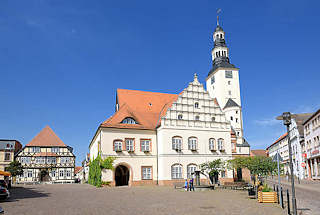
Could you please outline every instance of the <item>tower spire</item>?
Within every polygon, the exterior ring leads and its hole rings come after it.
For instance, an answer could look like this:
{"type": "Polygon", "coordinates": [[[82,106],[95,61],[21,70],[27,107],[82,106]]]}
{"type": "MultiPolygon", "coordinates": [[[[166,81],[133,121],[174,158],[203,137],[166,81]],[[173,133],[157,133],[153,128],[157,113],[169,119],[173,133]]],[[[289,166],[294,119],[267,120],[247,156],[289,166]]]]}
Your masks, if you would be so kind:
{"type": "Polygon", "coordinates": [[[219,26],[219,14],[221,11],[220,7],[217,11],[217,26],[219,26]]]}

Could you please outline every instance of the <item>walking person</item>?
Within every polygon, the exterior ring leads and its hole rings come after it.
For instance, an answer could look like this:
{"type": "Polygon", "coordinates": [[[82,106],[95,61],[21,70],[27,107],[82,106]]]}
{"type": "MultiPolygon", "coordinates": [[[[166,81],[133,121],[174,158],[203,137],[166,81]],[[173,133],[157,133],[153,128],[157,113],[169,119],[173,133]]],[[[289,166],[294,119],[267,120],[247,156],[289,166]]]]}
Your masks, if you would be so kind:
{"type": "Polygon", "coordinates": [[[190,191],[193,190],[194,192],[194,181],[192,177],[190,180],[189,187],[190,187],[190,191]]]}
{"type": "Polygon", "coordinates": [[[185,187],[185,191],[188,191],[188,180],[186,178],[184,186],[185,187]]]}

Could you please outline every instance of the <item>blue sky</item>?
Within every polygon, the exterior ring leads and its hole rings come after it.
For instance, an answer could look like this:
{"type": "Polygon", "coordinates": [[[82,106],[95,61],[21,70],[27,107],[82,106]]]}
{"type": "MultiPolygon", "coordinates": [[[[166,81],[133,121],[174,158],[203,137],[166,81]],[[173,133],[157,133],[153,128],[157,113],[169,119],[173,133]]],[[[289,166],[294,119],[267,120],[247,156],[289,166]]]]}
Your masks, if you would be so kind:
{"type": "Polygon", "coordinates": [[[316,1],[278,1],[215,1],[211,0],[195,1],[115,1],[97,0],[93,1],[81,0],[74,1],[56,0],[1,0],[0,8],[0,138],[20,140],[25,145],[46,125],[50,126],[65,143],[73,147],[79,165],[88,150],[89,143],[100,123],[114,113],[116,88],[120,88],[172,93],[180,93],[193,78],[194,72],[198,73],[200,81],[204,83],[211,66],[212,33],[216,24],[216,10],[222,7],[221,24],[226,32],[226,38],[230,51],[231,62],[240,68],[240,78],[245,137],[253,148],[265,148],[286,130],[274,117],[286,111],[297,113],[314,111],[320,108],[319,86],[320,74],[318,66],[320,42],[319,11],[320,4],[316,1]]]}

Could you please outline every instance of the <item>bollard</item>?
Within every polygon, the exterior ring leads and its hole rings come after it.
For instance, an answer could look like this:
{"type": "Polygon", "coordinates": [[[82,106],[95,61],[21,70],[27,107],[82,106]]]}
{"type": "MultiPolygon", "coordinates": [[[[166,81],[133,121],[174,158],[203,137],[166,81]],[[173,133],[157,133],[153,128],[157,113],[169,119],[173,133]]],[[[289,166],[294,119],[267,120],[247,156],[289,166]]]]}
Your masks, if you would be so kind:
{"type": "Polygon", "coordinates": [[[284,205],[283,196],[283,190],[281,186],[280,189],[281,201],[281,205],[282,209],[284,209],[284,205]]]}
{"type": "Polygon", "coordinates": [[[278,184],[276,189],[277,195],[277,201],[279,205],[279,191],[278,184]]]}
{"type": "Polygon", "coordinates": [[[287,188],[287,203],[288,211],[288,215],[291,215],[290,208],[290,203],[289,192],[287,188]]]}
{"type": "Polygon", "coordinates": [[[275,192],[275,184],[273,184],[273,189],[275,192]]]}

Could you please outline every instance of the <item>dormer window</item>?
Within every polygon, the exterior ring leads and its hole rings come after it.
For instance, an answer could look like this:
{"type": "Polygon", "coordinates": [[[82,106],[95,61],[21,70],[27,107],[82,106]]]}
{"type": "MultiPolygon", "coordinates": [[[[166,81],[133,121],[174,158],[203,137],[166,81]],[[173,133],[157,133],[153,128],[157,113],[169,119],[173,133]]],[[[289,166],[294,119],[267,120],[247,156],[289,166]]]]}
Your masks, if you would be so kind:
{"type": "Polygon", "coordinates": [[[129,117],[125,118],[121,123],[126,124],[137,124],[137,123],[133,118],[129,117]]]}

